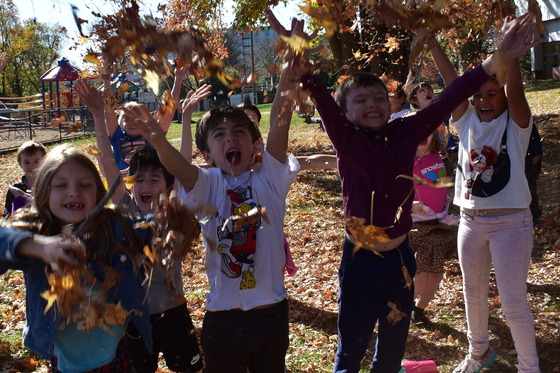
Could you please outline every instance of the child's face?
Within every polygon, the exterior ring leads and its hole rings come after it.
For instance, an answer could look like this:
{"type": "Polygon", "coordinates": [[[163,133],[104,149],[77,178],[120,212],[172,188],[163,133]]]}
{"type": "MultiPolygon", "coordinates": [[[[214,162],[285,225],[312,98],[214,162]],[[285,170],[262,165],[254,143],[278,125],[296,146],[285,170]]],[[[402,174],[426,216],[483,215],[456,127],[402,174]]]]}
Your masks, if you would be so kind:
{"type": "MultiPolygon", "coordinates": [[[[28,179],[34,180],[38,169],[44,157],[42,153],[38,151],[30,154],[21,154],[20,158],[20,162],[19,164],[23,171],[25,175],[28,179]]],[[[27,186],[30,187],[32,186],[27,186]]]]}
{"type": "Polygon", "coordinates": [[[427,86],[422,86],[417,90],[416,95],[414,100],[415,100],[414,104],[421,109],[427,106],[433,99],[434,95],[433,90],[431,87],[427,86]]]}
{"type": "MultiPolygon", "coordinates": [[[[118,119],[118,121],[119,125],[126,134],[131,137],[137,137],[141,136],[140,132],[138,132],[138,130],[134,124],[135,123],[130,123],[124,119],[124,115],[121,113],[118,119]]],[[[139,109],[133,108],[130,109],[134,111],[139,113],[139,109]]]]}
{"type": "Polygon", "coordinates": [[[473,104],[479,119],[483,122],[489,122],[500,116],[508,107],[504,89],[499,86],[494,80],[487,81],[473,97],[473,104]]]}
{"type": "Polygon", "coordinates": [[[257,124],[257,126],[260,126],[260,122],[259,122],[257,113],[254,111],[250,109],[246,108],[243,109],[247,115],[253,122],[257,124]]]}
{"type": "Polygon", "coordinates": [[[134,199],[140,209],[144,213],[152,213],[154,208],[157,202],[156,198],[162,193],[166,193],[168,192],[163,172],[159,169],[146,169],[136,174],[131,191],[134,199]]]}
{"type": "Polygon", "coordinates": [[[88,170],[75,161],[69,161],[60,166],[51,179],[50,184],[49,202],[48,203],[50,212],[63,224],[75,224],[80,222],[85,219],[88,213],[95,207],[96,203],[97,189],[95,176],[88,170]]]}
{"type": "Polygon", "coordinates": [[[252,141],[250,130],[244,125],[227,119],[208,132],[207,144],[208,152],[204,152],[206,162],[220,168],[224,172],[236,176],[240,175],[249,169],[254,155],[258,153],[259,149],[259,140],[252,141]]]}
{"type": "Polygon", "coordinates": [[[379,129],[383,127],[387,124],[390,114],[390,109],[386,90],[380,84],[366,87],[359,87],[349,90],[346,99],[347,110],[345,114],[351,122],[361,127],[366,128],[379,129]]]}

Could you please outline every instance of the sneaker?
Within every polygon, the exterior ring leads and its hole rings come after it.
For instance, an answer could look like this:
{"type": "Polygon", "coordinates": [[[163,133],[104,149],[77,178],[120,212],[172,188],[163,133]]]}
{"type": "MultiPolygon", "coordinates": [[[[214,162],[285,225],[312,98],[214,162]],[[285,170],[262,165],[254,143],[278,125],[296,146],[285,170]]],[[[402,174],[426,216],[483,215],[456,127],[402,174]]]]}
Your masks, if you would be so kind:
{"type": "Polygon", "coordinates": [[[495,360],[497,356],[492,348],[488,347],[489,348],[481,360],[472,359],[470,354],[468,354],[461,364],[452,372],[455,373],[478,373],[492,364],[495,360]]]}

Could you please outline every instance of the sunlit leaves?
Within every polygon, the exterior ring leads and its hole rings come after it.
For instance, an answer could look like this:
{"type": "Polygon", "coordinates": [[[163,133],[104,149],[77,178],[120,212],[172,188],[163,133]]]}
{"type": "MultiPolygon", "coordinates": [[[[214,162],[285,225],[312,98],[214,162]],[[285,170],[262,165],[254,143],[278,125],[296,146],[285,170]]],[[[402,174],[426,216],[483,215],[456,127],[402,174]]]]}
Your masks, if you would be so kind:
{"type": "Polygon", "coordinates": [[[375,249],[378,244],[379,243],[391,241],[385,232],[386,228],[382,228],[371,225],[365,225],[365,219],[356,217],[348,218],[345,223],[347,228],[351,235],[354,241],[354,253],[361,249],[366,249],[371,251],[380,256],[384,256],[375,249]]]}

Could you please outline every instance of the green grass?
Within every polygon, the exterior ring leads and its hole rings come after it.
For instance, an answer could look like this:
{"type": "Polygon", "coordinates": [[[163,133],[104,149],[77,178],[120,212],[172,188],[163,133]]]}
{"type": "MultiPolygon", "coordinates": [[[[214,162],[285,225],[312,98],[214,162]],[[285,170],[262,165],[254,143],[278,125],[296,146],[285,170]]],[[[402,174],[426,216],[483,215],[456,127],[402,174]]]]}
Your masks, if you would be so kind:
{"type": "MultiPolygon", "coordinates": [[[[266,137],[270,129],[270,111],[272,104],[268,103],[269,104],[262,104],[257,106],[261,112],[262,116],[260,128],[263,137],[266,137]]],[[[171,140],[181,138],[182,132],[182,124],[177,121],[173,121],[167,133],[167,138],[171,140]]],[[[302,130],[310,124],[305,123],[304,119],[298,117],[297,112],[292,115],[291,127],[290,130],[295,131],[302,130]]],[[[198,121],[205,112],[194,112],[192,119],[194,121],[198,121]]],[[[191,132],[194,139],[194,134],[196,126],[192,123],[191,128],[191,132]]],[[[179,145],[174,143],[173,145],[179,145]]]]}

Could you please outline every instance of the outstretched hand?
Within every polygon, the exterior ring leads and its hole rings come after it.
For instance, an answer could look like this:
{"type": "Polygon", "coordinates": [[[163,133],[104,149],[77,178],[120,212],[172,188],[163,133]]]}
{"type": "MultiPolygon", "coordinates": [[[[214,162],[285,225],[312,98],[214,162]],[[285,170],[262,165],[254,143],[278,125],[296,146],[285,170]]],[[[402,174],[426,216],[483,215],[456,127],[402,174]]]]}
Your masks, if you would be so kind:
{"type": "Polygon", "coordinates": [[[535,31],[535,22],[534,22],[532,13],[526,13],[525,15],[512,19],[507,17],[502,28],[503,39],[499,47],[506,59],[512,59],[524,53],[536,45],[541,42],[539,38],[534,39],[535,31]]]}
{"type": "Polygon", "coordinates": [[[145,139],[154,144],[158,143],[161,139],[165,139],[165,133],[160,126],[159,121],[154,118],[145,105],[140,105],[134,110],[124,107],[122,108],[123,118],[126,122],[134,123],[138,131],[145,139]]]}
{"type": "Polygon", "coordinates": [[[104,103],[100,93],[94,88],[89,86],[86,80],[82,79],[78,79],[76,82],[76,86],[78,94],[82,103],[95,115],[102,115],[104,112],[104,103]]]}
{"type": "Polygon", "coordinates": [[[184,116],[187,113],[192,113],[196,109],[196,105],[203,100],[211,95],[212,85],[204,84],[199,88],[195,91],[189,91],[182,105],[182,111],[184,116]]]}
{"type": "Polygon", "coordinates": [[[84,250],[79,240],[75,239],[67,238],[60,236],[46,236],[38,234],[34,234],[32,237],[24,240],[18,245],[17,250],[18,255],[37,258],[52,266],[56,266],[59,264],[74,264],[76,258],[84,258],[84,250]]]}
{"type": "Polygon", "coordinates": [[[290,31],[283,27],[270,9],[265,9],[265,14],[267,17],[271,26],[280,37],[287,45],[286,51],[284,55],[284,59],[288,66],[291,74],[295,77],[304,75],[310,73],[312,70],[312,66],[309,59],[309,55],[311,52],[309,46],[310,41],[316,37],[317,32],[316,30],[310,35],[304,31],[305,21],[293,18],[290,31]]]}

